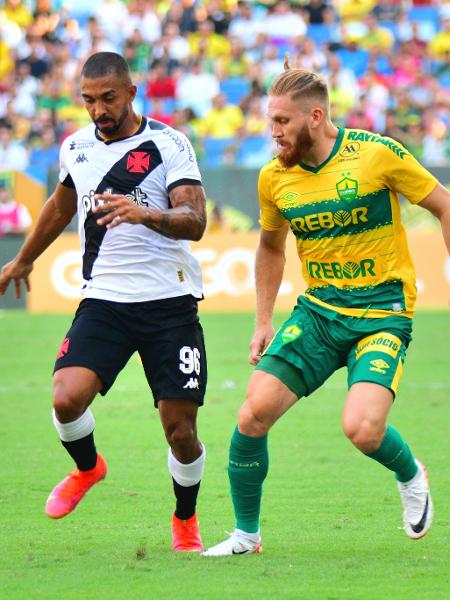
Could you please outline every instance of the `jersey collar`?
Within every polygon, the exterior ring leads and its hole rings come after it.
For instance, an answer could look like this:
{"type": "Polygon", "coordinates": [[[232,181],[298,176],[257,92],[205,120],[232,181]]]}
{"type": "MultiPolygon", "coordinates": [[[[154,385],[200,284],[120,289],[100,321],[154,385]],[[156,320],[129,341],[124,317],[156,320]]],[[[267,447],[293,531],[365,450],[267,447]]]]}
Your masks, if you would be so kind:
{"type": "Polygon", "coordinates": [[[331,152],[327,158],[318,166],[314,166],[308,165],[302,162],[299,163],[302,168],[310,172],[316,173],[322,169],[337,153],[340,146],[345,133],[345,129],[339,126],[338,130],[338,134],[331,152]]]}
{"type": "Polygon", "coordinates": [[[142,116],[140,125],[138,128],[131,136],[126,136],[121,138],[117,138],[112,140],[107,140],[103,139],[99,132],[97,128],[95,128],[95,135],[98,140],[102,142],[106,145],[109,145],[113,143],[122,141],[133,137],[138,135],[142,133],[146,127],[148,122],[147,118],[143,114],[142,116]]]}

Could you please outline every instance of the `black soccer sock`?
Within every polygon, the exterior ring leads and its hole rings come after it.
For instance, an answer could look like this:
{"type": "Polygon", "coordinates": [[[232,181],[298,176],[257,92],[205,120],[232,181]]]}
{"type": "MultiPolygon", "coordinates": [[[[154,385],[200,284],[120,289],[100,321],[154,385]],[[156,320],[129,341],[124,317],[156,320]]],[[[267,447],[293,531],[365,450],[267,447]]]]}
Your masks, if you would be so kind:
{"type": "Polygon", "coordinates": [[[199,492],[200,482],[192,486],[184,487],[178,484],[172,476],[172,478],[174,491],[176,499],[176,505],[175,516],[180,519],[187,520],[195,514],[197,497],[199,492]]]}
{"type": "Polygon", "coordinates": [[[97,454],[93,432],[88,435],[80,439],[68,442],[60,440],[62,444],[76,463],[77,467],[80,471],[85,471],[93,469],[96,465],[97,459],[97,454]]]}

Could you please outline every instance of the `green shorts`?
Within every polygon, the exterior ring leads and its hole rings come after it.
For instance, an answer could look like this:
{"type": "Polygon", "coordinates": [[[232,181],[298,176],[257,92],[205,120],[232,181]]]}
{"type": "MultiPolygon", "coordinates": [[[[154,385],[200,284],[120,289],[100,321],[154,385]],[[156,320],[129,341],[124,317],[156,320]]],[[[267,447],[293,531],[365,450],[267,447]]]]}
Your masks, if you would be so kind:
{"type": "Polygon", "coordinates": [[[332,318],[325,316],[310,308],[311,302],[300,299],[288,320],[280,328],[269,345],[256,368],[274,375],[289,387],[298,397],[307,396],[322,385],[336,370],[344,366],[348,367],[348,387],[357,382],[373,382],[392,390],[395,396],[401,374],[407,348],[411,339],[412,319],[393,315],[385,318],[370,318],[348,317],[336,313],[332,318]]]}

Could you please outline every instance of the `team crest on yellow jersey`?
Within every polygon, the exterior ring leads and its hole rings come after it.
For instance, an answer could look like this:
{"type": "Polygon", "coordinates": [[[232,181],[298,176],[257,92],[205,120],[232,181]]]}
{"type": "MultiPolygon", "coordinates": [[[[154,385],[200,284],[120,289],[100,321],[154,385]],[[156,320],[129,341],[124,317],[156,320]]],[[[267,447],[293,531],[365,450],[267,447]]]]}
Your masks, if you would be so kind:
{"type": "Polygon", "coordinates": [[[336,189],[340,199],[346,201],[350,202],[354,200],[358,193],[358,182],[355,180],[348,177],[344,177],[343,179],[339,181],[336,185],[336,189]]]}

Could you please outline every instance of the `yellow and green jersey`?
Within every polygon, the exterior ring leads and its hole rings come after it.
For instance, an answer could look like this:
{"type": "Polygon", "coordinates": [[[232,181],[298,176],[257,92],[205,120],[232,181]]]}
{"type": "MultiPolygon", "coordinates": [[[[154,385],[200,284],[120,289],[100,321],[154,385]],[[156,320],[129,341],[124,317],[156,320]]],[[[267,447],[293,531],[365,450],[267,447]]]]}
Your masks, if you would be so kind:
{"type": "Polygon", "coordinates": [[[302,265],[303,275],[307,283],[306,297],[318,308],[329,309],[345,315],[373,318],[396,314],[412,318],[416,296],[415,273],[408,249],[406,234],[400,218],[399,192],[414,204],[419,203],[434,189],[438,182],[401,144],[389,138],[361,130],[340,129],[329,159],[316,168],[303,164],[284,169],[278,159],[274,159],[261,169],[258,186],[261,209],[260,223],[263,229],[271,231],[283,228],[287,220],[297,240],[297,249],[302,265]]]}

